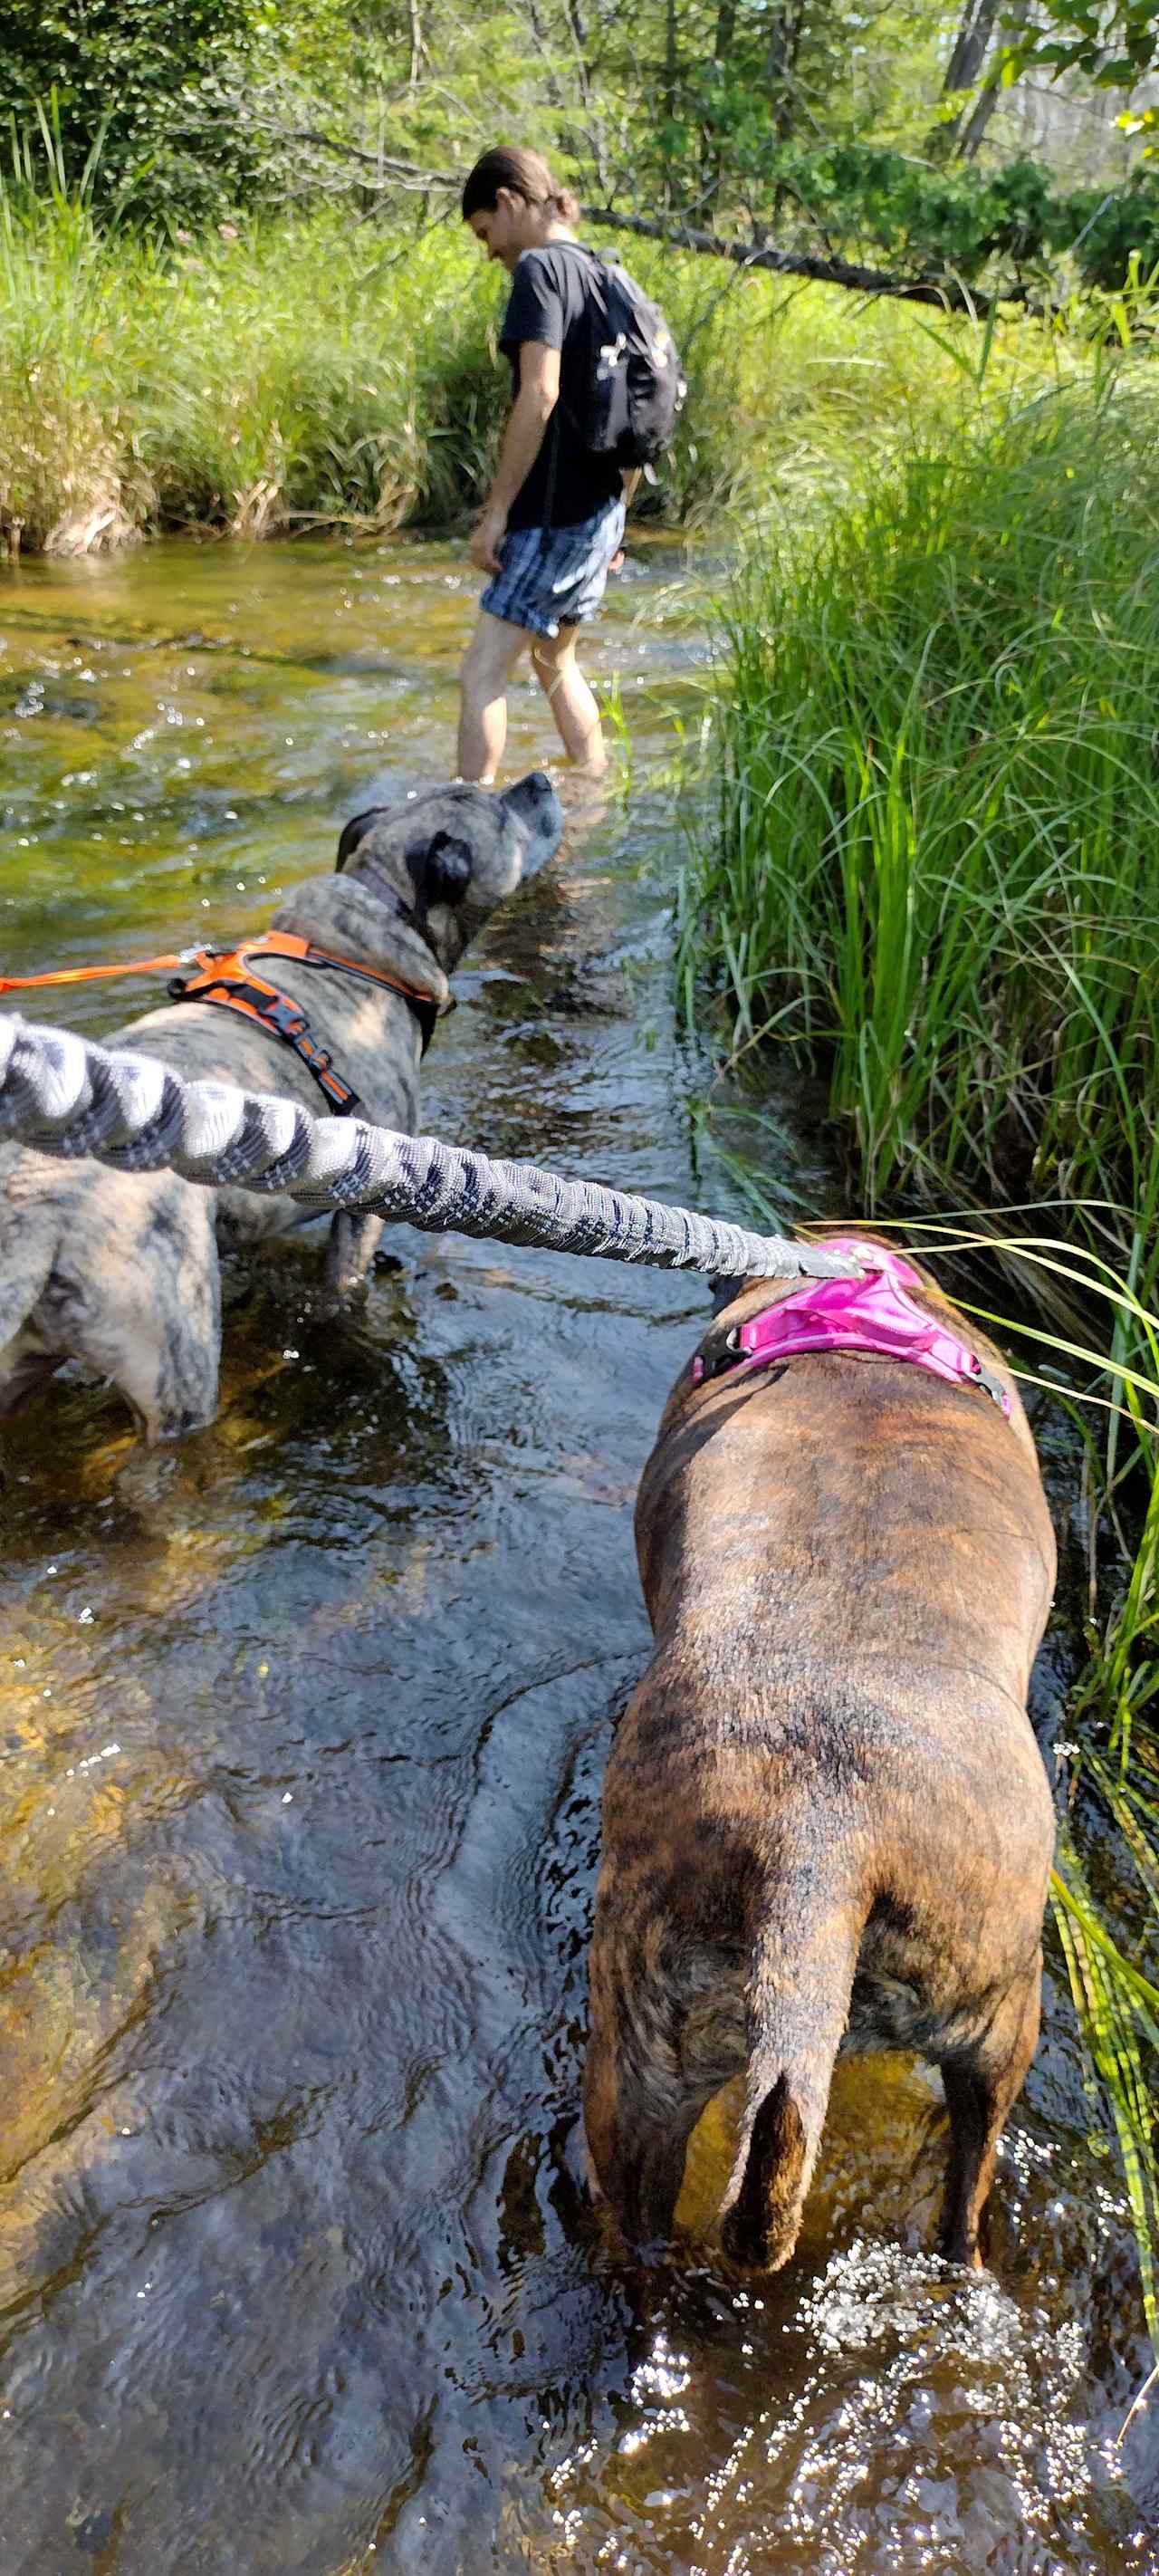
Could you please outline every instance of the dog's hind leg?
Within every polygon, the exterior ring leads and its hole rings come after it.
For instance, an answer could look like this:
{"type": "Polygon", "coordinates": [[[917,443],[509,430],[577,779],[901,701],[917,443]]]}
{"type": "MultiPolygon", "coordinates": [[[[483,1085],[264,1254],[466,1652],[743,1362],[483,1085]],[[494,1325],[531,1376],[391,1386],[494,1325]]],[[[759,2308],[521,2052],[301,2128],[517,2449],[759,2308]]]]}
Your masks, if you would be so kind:
{"type": "Polygon", "coordinates": [[[1040,2018],[1041,1956],[1030,1975],[1007,1993],[976,2047],[942,2060],[942,2079],[951,2122],[950,2160],[939,2232],[939,2249],[949,2261],[980,2268],[979,2232],[982,2213],[992,2185],[999,2141],[1006,2118],[1023,2085],[1037,2045],[1040,2018]]]}
{"type": "Polygon", "coordinates": [[[725,2077],[703,2080],[682,2059],[681,2034],[685,2017],[675,1996],[646,1982],[628,1989],[597,1936],[591,1958],[590,2033],[583,2084],[584,2122],[594,2178],[628,2242],[637,2245],[670,2241],[688,2143],[699,2116],[725,2077]]]}
{"type": "Polygon", "coordinates": [[[171,1304],[141,1319],[144,1327],[120,1348],[106,1370],[135,1411],[148,1444],[178,1437],[213,1422],[218,1406],[220,1350],[220,1285],[216,1257],[212,1258],[211,1277],[198,1279],[192,1292],[182,1292],[180,1312],[171,1304]]]}
{"type": "Polygon", "coordinates": [[[18,1162],[8,1151],[0,1164],[0,1422],[13,1416],[58,1363],[45,1348],[31,1321],[51,1272],[59,1222],[23,1187],[30,1158],[18,1162]]]}
{"type": "Polygon", "coordinates": [[[384,1229],[385,1219],[370,1212],[339,1211],[334,1216],[329,1233],[324,1275],[323,1298],[327,1307],[341,1307],[365,1280],[384,1229]]]}
{"type": "Polygon", "coordinates": [[[671,2241],[689,2140],[708,2099],[658,2087],[623,2066],[611,2064],[600,2045],[589,2045],[584,2088],[584,2122],[595,2180],[630,2245],[662,2244],[671,2241]]]}
{"type": "Polygon", "coordinates": [[[61,1363],[56,1357],[43,1351],[31,1337],[19,1336],[0,1356],[0,1427],[10,1424],[36,1399],[61,1363]]]}

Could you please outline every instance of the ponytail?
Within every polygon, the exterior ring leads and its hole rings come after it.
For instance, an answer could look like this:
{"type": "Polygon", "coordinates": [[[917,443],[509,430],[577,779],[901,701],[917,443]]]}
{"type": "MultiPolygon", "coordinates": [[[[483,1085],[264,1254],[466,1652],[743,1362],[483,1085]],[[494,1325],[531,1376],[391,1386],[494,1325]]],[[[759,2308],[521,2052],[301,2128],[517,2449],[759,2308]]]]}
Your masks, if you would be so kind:
{"type": "Polygon", "coordinates": [[[470,172],[462,191],[462,216],[465,221],[477,212],[494,211],[500,190],[506,189],[532,205],[543,206],[559,221],[570,225],[578,220],[580,209],[573,191],[555,181],[546,162],[536,153],[514,147],[496,147],[483,154],[470,172]]]}

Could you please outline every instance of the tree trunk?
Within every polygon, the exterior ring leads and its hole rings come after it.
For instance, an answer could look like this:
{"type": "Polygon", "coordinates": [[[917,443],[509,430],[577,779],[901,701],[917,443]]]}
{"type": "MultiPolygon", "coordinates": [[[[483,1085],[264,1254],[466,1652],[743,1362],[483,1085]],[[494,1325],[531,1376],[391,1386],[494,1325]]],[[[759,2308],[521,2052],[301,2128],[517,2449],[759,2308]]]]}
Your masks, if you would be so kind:
{"type": "Polygon", "coordinates": [[[999,96],[1000,82],[992,77],[979,90],[966,122],[956,130],[955,158],[969,162],[975,158],[999,96]]]}
{"type": "Polygon", "coordinates": [[[549,41],[548,32],[536,0],[528,0],[528,11],[530,22],[544,67],[544,94],[549,103],[556,108],[564,106],[564,93],[555,68],[557,48],[549,41]]]}
{"type": "Polygon", "coordinates": [[[586,120],[583,135],[601,190],[608,188],[608,164],[606,131],[599,109],[589,56],[589,34],[580,0],[565,0],[565,13],[574,51],[578,84],[586,120]]]}
{"type": "MultiPolygon", "coordinates": [[[[662,103],[665,120],[671,128],[676,122],[679,79],[677,11],[677,0],[666,0],[665,19],[665,54],[662,85],[662,103]]],[[[671,168],[672,164],[672,140],[670,136],[665,155],[665,176],[663,186],[663,202],[666,208],[672,204],[671,168]]]]}
{"type": "MultiPolygon", "coordinates": [[[[974,89],[981,75],[998,16],[999,0],[965,0],[964,14],[948,61],[941,94],[946,100],[974,89]]],[[[942,161],[955,157],[962,149],[963,129],[970,124],[970,113],[961,111],[932,128],[926,139],[926,150],[931,159],[942,161]]],[[[982,119],[978,140],[991,112],[989,107],[982,119]]]]}
{"type": "Polygon", "coordinates": [[[731,242],[692,227],[673,217],[664,220],[588,205],[582,210],[588,224],[599,227],[604,225],[732,262],[745,269],[759,269],[842,286],[863,294],[885,295],[983,319],[994,309],[1010,304],[1033,315],[1049,314],[1057,308],[1032,300],[1021,284],[996,296],[979,288],[966,288],[948,276],[904,278],[835,256],[783,252],[768,242],[731,242]]]}
{"type": "Polygon", "coordinates": [[[966,0],[965,12],[949,59],[943,84],[942,95],[949,96],[974,87],[982,69],[998,13],[998,0],[966,0]]]}
{"type": "Polygon", "coordinates": [[[420,0],[409,0],[409,18],[410,56],[408,85],[412,93],[417,89],[425,51],[420,5],[420,0]]]}
{"type": "MultiPolygon", "coordinates": [[[[710,112],[704,121],[701,140],[701,175],[702,201],[706,209],[705,219],[710,226],[713,221],[712,200],[720,184],[722,172],[721,125],[719,114],[710,112]]],[[[736,31],[737,0],[718,0],[718,5],[713,46],[713,62],[722,75],[728,69],[736,31]]]]}
{"type": "Polygon", "coordinates": [[[665,17],[665,54],[662,89],[662,101],[665,117],[670,123],[675,121],[677,100],[678,76],[677,0],[666,0],[665,17]]]}
{"type": "Polygon", "coordinates": [[[788,140],[795,122],[795,74],[804,28],[805,0],[782,0],[773,15],[766,61],[766,77],[773,96],[773,127],[777,141],[783,143],[788,140]]]}
{"type": "MultiPolygon", "coordinates": [[[[1000,94],[1000,79],[996,71],[982,86],[964,124],[959,123],[956,146],[957,156],[967,161],[975,158],[1000,94]]],[[[1013,38],[1024,24],[1028,13],[1029,0],[1015,0],[1006,22],[1006,32],[1013,38]]]]}

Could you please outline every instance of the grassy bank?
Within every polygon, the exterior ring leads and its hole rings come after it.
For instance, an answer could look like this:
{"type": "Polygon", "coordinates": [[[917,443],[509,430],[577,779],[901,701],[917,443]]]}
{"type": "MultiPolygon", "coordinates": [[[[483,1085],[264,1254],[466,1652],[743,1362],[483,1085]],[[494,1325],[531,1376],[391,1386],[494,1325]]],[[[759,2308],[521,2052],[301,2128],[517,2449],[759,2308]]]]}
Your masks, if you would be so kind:
{"type": "MultiPolygon", "coordinates": [[[[29,550],[107,545],[152,529],[202,527],[257,536],[330,521],[370,529],[454,523],[476,500],[510,381],[494,345],[506,284],[455,223],[403,235],[325,215],[211,230],[195,240],[103,231],[62,185],[35,191],[25,178],[0,193],[0,541],[29,550]]],[[[663,298],[685,358],[691,393],[675,446],[644,508],[684,524],[734,504],[840,486],[865,448],[891,448],[913,418],[956,419],[977,400],[958,359],[977,335],[963,322],[942,346],[910,310],[722,269],[718,263],[626,241],[620,246],[640,280],[663,298]]],[[[988,383],[1043,380],[1064,362],[1033,323],[1007,330],[988,383]]]]}
{"type": "Polygon", "coordinates": [[[696,924],[688,959],[723,983],[740,1032],[770,1031],[827,1051],[834,1111],[853,1120],[871,1203],[899,1189],[1125,1199],[1131,1220],[1107,1219],[1108,1240],[1159,1258],[1159,1148],[1147,1095],[1159,1058],[1159,989],[1141,969],[1159,917],[1159,774],[1154,755],[1159,643],[1159,386],[1093,398],[1079,388],[1005,415],[961,448],[923,438],[801,553],[790,545],[767,555],[726,614],[719,840],[689,883],[696,924]]]}
{"type": "Polygon", "coordinates": [[[1072,387],[1000,407],[963,442],[920,436],[837,510],[813,543],[771,542],[722,613],[715,829],[684,875],[680,972],[688,1010],[723,1005],[736,1049],[788,1044],[824,1069],[866,1209],[978,1208],[988,1230],[1039,1238],[1019,1266],[1043,1317],[1047,1365],[1119,1406],[1085,1413],[1086,1657],[1068,1709],[1068,1815],[1091,1820],[1095,1839],[1063,1837],[1056,1919],[1077,2006],[1118,2134],[1139,2233],[1150,2324],[1159,2327],[1153,2260],[1159,2192],[1147,2057],[1159,2040],[1159,1448],[1159,760],[1159,392],[1142,382],[1072,387]],[[1080,1851],[1101,1854],[1092,1889],[1080,1851]]]}

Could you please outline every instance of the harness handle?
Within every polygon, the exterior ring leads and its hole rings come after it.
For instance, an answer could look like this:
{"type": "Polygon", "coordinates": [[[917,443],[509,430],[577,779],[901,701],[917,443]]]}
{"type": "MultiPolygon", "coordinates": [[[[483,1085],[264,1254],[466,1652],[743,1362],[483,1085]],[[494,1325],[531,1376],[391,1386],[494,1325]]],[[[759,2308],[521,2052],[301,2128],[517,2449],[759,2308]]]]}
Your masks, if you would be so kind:
{"type": "Polygon", "coordinates": [[[230,949],[203,946],[146,960],[50,971],[32,977],[0,978],[0,993],[173,970],[167,991],[175,1002],[199,1001],[231,1009],[289,1045],[318,1084],[333,1115],[350,1116],[361,1106],[359,1096],[340,1074],[330,1055],[313,1036],[306,1013],[272,982],[254,972],[250,961],[256,957],[337,970],[358,980],[397,992],[409,1005],[419,1025],[423,1055],[429,1045],[440,1007],[438,999],[396,976],[319,947],[299,935],[274,931],[261,934],[230,949]]]}

